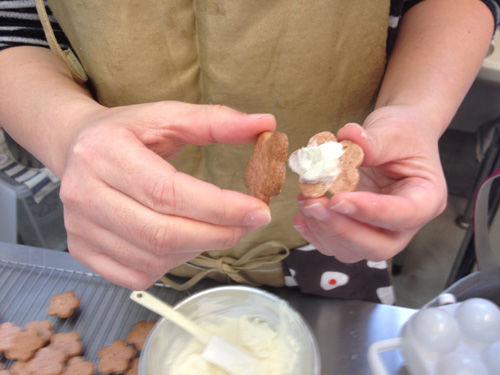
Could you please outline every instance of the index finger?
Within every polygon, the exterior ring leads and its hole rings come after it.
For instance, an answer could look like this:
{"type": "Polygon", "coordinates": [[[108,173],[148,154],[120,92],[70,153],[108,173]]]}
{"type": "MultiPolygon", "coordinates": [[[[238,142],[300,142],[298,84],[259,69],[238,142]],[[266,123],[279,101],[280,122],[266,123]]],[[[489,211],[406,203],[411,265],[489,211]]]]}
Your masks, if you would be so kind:
{"type": "Polygon", "coordinates": [[[270,222],[270,212],[268,206],[263,202],[251,196],[235,191],[222,189],[214,185],[178,171],[161,157],[140,144],[134,147],[129,144],[127,148],[121,147],[114,148],[109,155],[109,163],[98,164],[95,168],[99,169],[99,173],[107,184],[128,195],[142,204],[160,213],[184,217],[218,225],[263,226],[270,222]],[[125,173],[113,166],[126,163],[125,173]]]}

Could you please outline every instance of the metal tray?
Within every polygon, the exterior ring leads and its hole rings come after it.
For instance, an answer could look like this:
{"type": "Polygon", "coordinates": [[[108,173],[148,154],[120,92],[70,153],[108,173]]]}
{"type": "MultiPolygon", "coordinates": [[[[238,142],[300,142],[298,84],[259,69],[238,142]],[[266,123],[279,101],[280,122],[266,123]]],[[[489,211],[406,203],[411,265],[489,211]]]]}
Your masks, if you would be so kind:
{"type": "MultiPolygon", "coordinates": [[[[60,265],[75,266],[68,254],[54,251],[45,253],[42,260],[29,257],[34,262],[25,262],[0,259],[0,323],[9,322],[22,327],[29,321],[50,320],[55,332],[79,331],[84,347],[83,357],[97,364],[97,351],[117,339],[125,339],[135,323],[142,320],[149,321],[157,319],[157,315],[129,300],[130,290],[115,285],[79,265],[80,270],[61,268],[60,265]],[[81,300],[80,306],[71,317],[64,319],[47,315],[46,311],[51,296],[72,289],[81,300]]],[[[148,290],[173,305],[188,294],[174,291],[158,284],[148,290]]],[[[12,364],[2,355],[0,361],[8,368],[12,364]]],[[[0,251],[0,258],[4,255],[0,251]]]]}

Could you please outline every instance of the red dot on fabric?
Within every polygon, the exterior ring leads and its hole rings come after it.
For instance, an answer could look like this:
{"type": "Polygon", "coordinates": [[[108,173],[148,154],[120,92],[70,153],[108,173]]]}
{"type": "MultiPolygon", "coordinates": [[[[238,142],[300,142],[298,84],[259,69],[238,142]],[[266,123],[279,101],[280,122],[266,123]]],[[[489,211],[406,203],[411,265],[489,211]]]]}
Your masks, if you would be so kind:
{"type": "Polygon", "coordinates": [[[335,285],[337,283],[336,279],[330,279],[328,283],[331,285],[335,285]]]}

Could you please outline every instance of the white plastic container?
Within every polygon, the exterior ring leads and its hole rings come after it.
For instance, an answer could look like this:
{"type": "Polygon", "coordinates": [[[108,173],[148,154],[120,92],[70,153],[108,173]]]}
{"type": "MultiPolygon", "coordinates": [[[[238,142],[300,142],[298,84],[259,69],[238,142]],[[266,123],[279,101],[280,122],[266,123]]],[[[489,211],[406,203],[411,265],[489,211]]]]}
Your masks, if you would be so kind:
{"type": "Polygon", "coordinates": [[[369,363],[374,375],[389,375],[380,354],[387,351],[399,349],[402,351],[408,373],[412,375],[500,375],[500,308],[491,301],[481,298],[472,298],[463,302],[447,304],[437,307],[430,307],[419,310],[404,326],[399,337],[392,339],[379,341],[372,344],[369,349],[368,356],[369,363]]]}

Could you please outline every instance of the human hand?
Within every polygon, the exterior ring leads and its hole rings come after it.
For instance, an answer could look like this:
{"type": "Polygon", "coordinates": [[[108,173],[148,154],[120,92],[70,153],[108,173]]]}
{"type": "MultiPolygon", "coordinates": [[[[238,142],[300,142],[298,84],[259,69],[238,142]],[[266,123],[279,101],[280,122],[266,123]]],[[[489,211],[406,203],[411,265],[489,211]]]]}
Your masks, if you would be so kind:
{"type": "Polygon", "coordinates": [[[275,118],[270,115],[247,115],[223,106],[194,105],[177,102],[160,102],[123,107],[111,108],[101,107],[85,120],[73,142],[61,180],[61,198],[64,204],[65,223],[68,234],[68,247],[74,258],[112,282],[136,290],[147,288],[168,270],[194,257],[205,250],[230,248],[250,232],[270,221],[270,213],[266,204],[245,194],[222,189],[179,172],[169,162],[188,144],[205,145],[214,143],[241,144],[253,142],[261,132],[275,130],[275,118]]]}
{"type": "Polygon", "coordinates": [[[439,131],[429,131],[428,125],[431,120],[412,107],[396,106],[392,107],[382,107],[374,111],[366,120],[363,128],[355,124],[348,124],[337,133],[339,140],[351,140],[363,148],[365,155],[363,166],[360,170],[360,182],[356,191],[337,194],[330,198],[306,199],[301,195],[298,201],[303,214],[294,217],[294,225],[303,237],[325,254],[334,256],[342,262],[350,263],[365,259],[375,261],[386,260],[402,250],[421,227],[442,212],[446,206],[447,192],[446,183],[440,162],[438,147],[439,131]]]}

